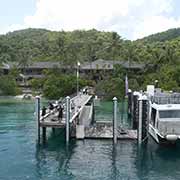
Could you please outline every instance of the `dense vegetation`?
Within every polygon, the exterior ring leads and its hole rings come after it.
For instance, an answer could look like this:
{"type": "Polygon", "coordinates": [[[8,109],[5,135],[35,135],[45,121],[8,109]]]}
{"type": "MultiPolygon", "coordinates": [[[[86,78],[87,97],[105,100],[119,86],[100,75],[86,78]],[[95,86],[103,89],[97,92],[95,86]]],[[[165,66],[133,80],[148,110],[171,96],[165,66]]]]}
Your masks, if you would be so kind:
{"type": "Polygon", "coordinates": [[[163,42],[172,40],[179,37],[180,35],[180,28],[173,28],[175,29],[170,29],[164,32],[153,34],[140,40],[141,41],[147,42],[151,43],[159,41],[159,42],[163,42]]]}
{"type": "Polygon", "coordinates": [[[8,75],[9,76],[5,75],[7,76],[0,76],[0,95],[16,95],[20,93],[20,89],[19,89],[15,80],[12,76],[8,75]]]}
{"type": "MultiPolygon", "coordinates": [[[[45,96],[46,97],[50,99],[58,99],[61,97],[59,96],[64,97],[71,94],[75,93],[77,89],[76,88],[76,82],[77,84],[76,77],[73,75],[65,75],[60,72],[59,73],[57,69],[56,71],[50,70],[48,70],[44,72],[45,74],[45,78],[41,79],[35,79],[31,80],[31,85],[34,90],[41,90],[45,96]]],[[[79,88],[81,88],[85,86],[86,85],[92,85],[91,82],[81,78],[80,80],[79,78],[79,88]]]]}
{"type": "MultiPolygon", "coordinates": [[[[80,30],[69,32],[56,32],[40,29],[27,29],[25,30],[17,31],[0,36],[0,62],[12,61],[16,61],[25,67],[29,65],[33,61],[60,61],[64,64],[74,65],[77,61],[86,62],[92,62],[99,58],[107,60],[134,62],[143,63],[147,66],[142,70],[135,73],[129,70],[126,70],[121,67],[116,67],[113,75],[109,75],[105,74],[104,80],[91,83],[99,90],[110,98],[115,95],[121,98],[124,90],[124,80],[125,74],[128,74],[130,87],[131,88],[136,90],[145,88],[146,84],[152,84],[158,78],[161,87],[166,90],[175,90],[179,91],[180,83],[180,29],[173,29],[160,33],[135,41],[124,40],[115,32],[101,32],[94,29],[88,31],[80,30]]],[[[69,77],[50,73],[41,83],[35,81],[31,81],[35,89],[42,88],[45,95],[50,98],[56,97],[60,94],[65,96],[64,92],[71,89],[70,93],[75,90],[75,81],[74,77],[69,77]],[[54,86],[58,87],[58,91],[54,93],[50,87],[56,88],[54,86]],[[63,90],[59,87],[64,83],[63,90]],[[56,80],[52,81],[52,76],[56,80]]]]}

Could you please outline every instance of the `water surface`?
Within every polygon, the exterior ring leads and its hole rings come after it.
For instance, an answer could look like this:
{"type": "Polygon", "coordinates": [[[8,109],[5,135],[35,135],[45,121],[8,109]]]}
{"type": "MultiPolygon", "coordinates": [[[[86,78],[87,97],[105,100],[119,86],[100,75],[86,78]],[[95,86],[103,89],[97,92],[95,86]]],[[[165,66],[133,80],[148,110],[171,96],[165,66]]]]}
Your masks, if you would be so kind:
{"type": "MultiPolygon", "coordinates": [[[[136,141],[118,141],[116,149],[113,146],[111,140],[90,140],[78,141],[72,140],[69,147],[65,147],[64,136],[63,132],[59,131],[58,130],[54,136],[49,130],[47,144],[39,146],[36,143],[36,124],[34,114],[34,102],[30,101],[21,102],[12,100],[0,100],[0,179],[5,180],[24,180],[28,179],[33,180],[101,180],[136,180],[140,179],[149,180],[157,180],[161,179],[166,180],[172,180],[179,179],[180,175],[180,147],[160,147],[152,140],[142,148],[138,149],[136,141]]],[[[99,117],[106,116],[101,105],[102,113],[99,111],[99,117]]],[[[109,105],[105,106],[106,111],[109,105]]],[[[109,106],[109,110],[113,107],[109,106]]],[[[107,119],[107,117],[102,118],[107,119]]]]}

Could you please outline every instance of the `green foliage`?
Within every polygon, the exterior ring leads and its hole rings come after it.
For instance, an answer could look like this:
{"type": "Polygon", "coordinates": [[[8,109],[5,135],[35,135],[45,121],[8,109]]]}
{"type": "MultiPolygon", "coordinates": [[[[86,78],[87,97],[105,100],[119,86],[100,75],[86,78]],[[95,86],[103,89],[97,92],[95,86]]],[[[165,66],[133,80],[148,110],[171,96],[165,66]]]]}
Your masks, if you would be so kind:
{"type": "Polygon", "coordinates": [[[0,36],[0,60],[5,61],[17,61],[25,67],[32,61],[60,61],[66,64],[72,65],[79,61],[88,61],[90,62],[96,60],[97,58],[112,59],[120,59],[120,52],[122,40],[118,34],[114,32],[101,32],[94,29],[87,31],[82,30],[67,32],[62,31],[58,32],[49,31],[41,29],[27,29],[25,30],[17,31],[10,33],[6,35],[0,36]]]}
{"type": "Polygon", "coordinates": [[[105,97],[105,99],[110,100],[112,100],[113,97],[117,97],[118,99],[122,99],[124,96],[124,92],[125,88],[124,87],[124,83],[122,79],[118,78],[109,78],[108,80],[104,80],[99,82],[96,86],[96,90],[97,94],[101,95],[105,97]]]}
{"type": "MultiPolygon", "coordinates": [[[[76,92],[77,82],[76,77],[71,75],[58,75],[54,73],[50,72],[48,76],[47,74],[46,80],[44,82],[43,89],[43,93],[46,98],[51,99],[59,99],[59,97],[64,97],[73,93],[76,92]]],[[[83,79],[80,79],[79,82],[79,86],[80,88],[86,86],[86,85],[90,85],[91,82],[83,79]]]]}
{"type": "Polygon", "coordinates": [[[0,85],[1,83],[0,90],[0,95],[16,95],[20,93],[20,91],[17,86],[15,79],[11,76],[0,76],[0,85]]]}
{"type": "Polygon", "coordinates": [[[151,43],[159,41],[159,42],[163,42],[172,40],[180,36],[180,28],[173,28],[175,29],[170,29],[164,32],[154,34],[144,38],[139,41],[142,41],[147,43],[151,43]]]}
{"type": "MultiPolygon", "coordinates": [[[[84,62],[92,62],[98,59],[125,61],[131,66],[132,62],[145,63],[145,68],[140,71],[125,69],[120,66],[116,66],[114,72],[108,74],[102,71],[98,74],[92,71],[90,77],[101,77],[105,80],[97,82],[96,87],[109,98],[113,96],[122,97],[124,94],[124,78],[127,73],[129,80],[129,87],[134,90],[139,90],[143,88],[148,84],[153,84],[157,78],[161,87],[165,90],[172,90],[170,89],[180,90],[180,67],[180,28],[177,29],[173,29],[160,33],[149,36],[140,40],[134,41],[124,40],[115,32],[101,32],[94,29],[86,31],[82,30],[78,30],[70,32],[66,32],[62,31],[58,32],[49,31],[41,29],[28,29],[7,34],[7,35],[0,36],[0,63],[10,61],[16,61],[25,68],[33,61],[58,61],[70,67],[76,64],[77,61],[84,62]]],[[[48,71],[44,74],[48,77],[42,80],[32,80],[31,83],[34,90],[41,89],[42,88],[46,97],[51,98],[58,98],[76,91],[76,78],[72,76],[59,75],[63,73],[55,68],[51,71],[48,71]]],[[[15,69],[12,76],[17,77],[18,73],[15,69]]],[[[85,85],[89,83],[84,80],[80,82],[85,85]]],[[[92,81],[90,85],[95,84],[92,81]]]]}
{"type": "Polygon", "coordinates": [[[32,90],[37,91],[42,90],[44,82],[45,81],[43,77],[42,79],[34,79],[30,80],[29,84],[31,85],[32,89],[32,90]]]}

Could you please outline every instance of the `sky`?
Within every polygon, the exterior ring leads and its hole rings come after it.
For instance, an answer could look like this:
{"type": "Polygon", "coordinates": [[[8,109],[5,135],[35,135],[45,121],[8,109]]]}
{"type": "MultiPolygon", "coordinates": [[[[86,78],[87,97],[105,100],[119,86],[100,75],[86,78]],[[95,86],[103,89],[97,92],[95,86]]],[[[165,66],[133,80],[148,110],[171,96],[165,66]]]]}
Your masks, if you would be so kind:
{"type": "Polygon", "coordinates": [[[124,39],[135,40],[155,33],[164,31],[172,28],[176,28],[180,27],[180,0],[0,0],[0,34],[4,34],[16,30],[28,28],[44,28],[57,31],[64,30],[70,31],[78,29],[88,30],[94,28],[103,31],[115,31],[124,39]]]}

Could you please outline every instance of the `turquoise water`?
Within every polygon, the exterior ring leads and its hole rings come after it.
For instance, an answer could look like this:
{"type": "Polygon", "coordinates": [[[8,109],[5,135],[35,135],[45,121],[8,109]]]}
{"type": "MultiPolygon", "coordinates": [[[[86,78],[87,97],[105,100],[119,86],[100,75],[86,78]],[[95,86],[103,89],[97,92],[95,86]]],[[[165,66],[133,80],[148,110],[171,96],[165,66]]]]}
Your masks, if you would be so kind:
{"type": "Polygon", "coordinates": [[[0,100],[0,180],[129,180],[133,179],[136,180],[140,179],[147,180],[174,180],[180,178],[180,147],[159,147],[151,140],[147,145],[140,149],[139,150],[135,141],[118,141],[116,149],[114,149],[111,140],[90,140],[78,141],[72,140],[69,147],[66,147],[64,140],[63,133],[59,130],[54,136],[49,130],[47,144],[39,146],[36,143],[36,124],[34,116],[34,102],[25,101],[23,102],[19,102],[12,100],[5,101],[0,100]]]}
{"type": "MultiPolygon", "coordinates": [[[[95,117],[96,121],[112,121],[113,117],[113,102],[107,101],[101,101],[99,105],[95,109],[95,117]]],[[[129,129],[131,128],[131,122],[129,118],[128,120],[127,109],[127,102],[126,101],[118,103],[117,110],[117,119],[119,127],[121,125],[126,128],[129,129]]]]}

